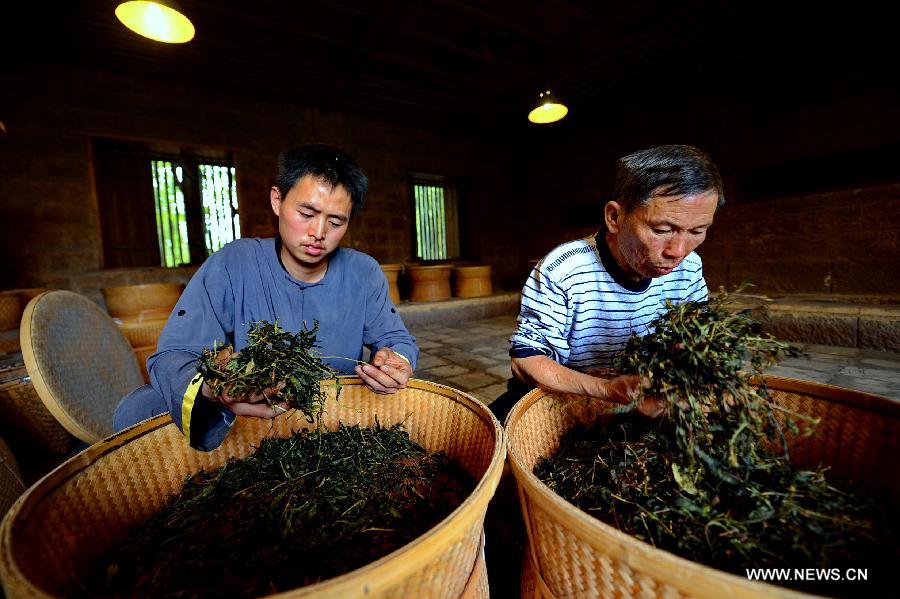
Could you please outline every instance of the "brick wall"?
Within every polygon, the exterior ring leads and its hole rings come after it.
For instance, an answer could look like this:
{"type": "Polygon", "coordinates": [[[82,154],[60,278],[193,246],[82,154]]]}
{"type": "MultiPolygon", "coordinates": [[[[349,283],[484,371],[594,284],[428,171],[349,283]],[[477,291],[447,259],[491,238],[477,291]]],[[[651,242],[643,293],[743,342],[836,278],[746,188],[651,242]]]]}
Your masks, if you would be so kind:
{"type": "Polygon", "coordinates": [[[710,286],[726,285],[731,287],[747,280],[757,284],[756,290],[767,293],[803,293],[849,295],[900,295],[900,279],[897,275],[900,252],[900,184],[896,183],[746,203],[734,202],[726,204],[716,217],[716,221],[700,251],[710,286]]]}
{"type": "Polygon", "coordinates": [[[276,232],[268,198],[279,150],[317,140],[343,147],[361,163],[371,179],[367,207],[353,219],[345,244],[369,253],[381,262],[399,262],[412,259],[412,206],[407,178],[410,171],[431,172],[468,179],[468,204],[476,208],[465,225],[470,233],[465,257],[493,264],[498,286],[513,288],[518,285],[519,244],[511,227],[496,227],[514,190],[504,176],[509,172],[515,144],[488,135],[468,136],[461,132],[431,130],[277,103],[277,98],[254,100],[97,71],[40,65],[12,73],[8,89],[16,92],[0,96],[0,116],[8,131],[0,140],[0,246],[4,255],[0,287],[45,286],[71,288],[96,298],[102,285],[189,279],[191,269],[103,269],[102,242],[90,153],[90,136],[157,141],[227,149],[234,151],[243,235],[268,236],[276,232]]]}
{"type": "Polygon", "coordinates": [[[253,100],[103,72],[44,65],[10,74],[7,94],[0,95],[0,117],[9,132],[0,137],[0,237],[0,287],[51,286],[71,288],[99,298],[99,286],[187,279],[193,271],[152,269],[105,270],[90,154],[90,136],[160,141],[228,149],[235,153],[243,235],[267,236],[276,232],[268,201],[278,150],[314,140],[346,148],[366,169],[372,181],[368,207],[353,220],[346,242],[384,262],[406,262],[412,254],[412,208],[407,177],[409,172],[432,172],[466,179],[469,209],[461,225],[467,241],[465,258],[492,264],[498,289],[520,289],[530,260],[538,258],[558,243],[587,234],[599,226],[599,203],[611,192],[614,158],[638,148],[673,142],[693,143],[708,150],[724,170],[728,200],[701,251],[711,287],[754,280],[760,292],[899,295],[900,283],[895,266],[900,260],[900,187],[898,183],[746,202],[741,186],[757,169],[844,149],[874,147],[900,139],[896,123],[882,119],[871,96],[861,95],[836,105],[807,110],[793,128],[784,126],[785,119],[747,119],[754,111],[739,102],[712,115],[705,125],[674,118],[661,107],[639,111],[641,118],[608,119],[598,123],[562,122],[560,127],[524,129],[519,137],[479,130],[421,128],[283,104],[273,98],[253,100]]]}

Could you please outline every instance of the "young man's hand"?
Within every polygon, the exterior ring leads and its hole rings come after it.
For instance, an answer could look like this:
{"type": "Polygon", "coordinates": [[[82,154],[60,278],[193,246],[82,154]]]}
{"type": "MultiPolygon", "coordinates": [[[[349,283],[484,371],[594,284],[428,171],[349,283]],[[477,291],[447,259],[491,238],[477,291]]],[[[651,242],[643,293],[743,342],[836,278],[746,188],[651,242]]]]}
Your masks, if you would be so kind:
{"type": "Polygon", "coordinates": [[[370,389],[379,394],[393,394],[406,387],[406,383],[413,373],[412,367],[406,360],[389,348],[384,347],[378,350],[372,358],[370,364],[357,365],[355,369],[356,373],[370,389]]]}
{"type": "Polygon", "coordinates": [[[222,404],[237,416],[250,416],[267,419],[271,419],[287,410],[285,402],[275,403],[271,400],[276,397],[285,384],[280,383],[274,387],[268,387],[256,392],[252,392],[238,397],[233,397],[228,390],[223,390],[221,394],[217,396],[213,394],[206,382],[204,382],[201,389],[203,396],[211,400],[222,404]]]}

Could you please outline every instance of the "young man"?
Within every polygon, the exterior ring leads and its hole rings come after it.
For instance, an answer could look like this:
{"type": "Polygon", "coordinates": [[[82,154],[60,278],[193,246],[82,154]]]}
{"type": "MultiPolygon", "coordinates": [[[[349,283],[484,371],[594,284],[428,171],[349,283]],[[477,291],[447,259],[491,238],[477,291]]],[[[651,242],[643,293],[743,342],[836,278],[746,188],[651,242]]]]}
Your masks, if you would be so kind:
{"type": "MultiPolygon", "coordinates": [[[[593,236],[564,244],[551,251],[534,269],[523,289],[517,331],[511,338],[511,378],[506,393],[489,406],[502,422],[518,398],[535,386],[551,391],[584,395],[619,403],[629,403],[638,394],[641,382],[636,375],[605,379],[585,373],[590,370],[611,366],[613,356],[622,349],[632,333],[647,334],[650,321],[665,310],[666,299],[675,303],[707,299],[708,291],[702,273],[702,262],[694,250],[703,242],[718,207],[724,203],[723,185],[717,168],[706,154],[691,146],[669,145],[633,153],[618,160],[615,198],[604,206],[604,230],[593,236]]],[[[637,409],[650,417],[661,413],[664,407],[660,401],[646,398],[637,409]]]]}
{"type": "Polygon", "coordinates": [[[405,386],[415,367],[418,349],[389,298],[387,282],[376,260],[362,253],[339,246],[353,215],[361,209],[367,190],[367,177],[350,155],[325,145],[309,145],[280,154],[277,183],[270,191],[271,208],[278,218],[279,234],[277,238],[236,240],[208,258],[189,283],[162,332],[156,352],[148,360],[151,383],[123,398],[114,417],[116,431],[168,410],[193,447],[209,451],[220,444],[238,415],[272,419],[281,411],[268,404],[277,394],[277,385],[237,398],[224,392],[218,397],[196,379],[198,355],[217,343],[230,342],[238,352],[247,345],[249,324],[264,319],[292,332],[319,322],[318,344],[323,355],[361,360],[364,346],[372,351],[370,364],[356,365],[352,361],[326,357],[325,361],[341,372],[355,373],[376,393],[394,393],[405,386]]]}

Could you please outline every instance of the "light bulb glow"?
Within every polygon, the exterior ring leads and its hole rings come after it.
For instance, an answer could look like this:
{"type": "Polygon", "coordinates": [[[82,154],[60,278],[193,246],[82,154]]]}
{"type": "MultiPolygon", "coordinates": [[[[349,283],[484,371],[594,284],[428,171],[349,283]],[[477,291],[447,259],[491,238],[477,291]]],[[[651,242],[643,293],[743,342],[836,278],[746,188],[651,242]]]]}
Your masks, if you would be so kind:
{"type": "Polygon", "coordinates": [[[145,37],[158,41],[168,43],[184,43],[191,40],[195,34],[194,26],[186,16],[173,8],[155,2],[143,0],[131,0],[118,5],[115,11],[117,18],[129,29],[145,37]]]}
{"type": "Polygon", "coordinates": [[[528,116],[528,120],[537,124],[545,124],[555,122],[566,116],[568,112],[568,108],[561,103],[547,102],[531,110],[528,116]]]}

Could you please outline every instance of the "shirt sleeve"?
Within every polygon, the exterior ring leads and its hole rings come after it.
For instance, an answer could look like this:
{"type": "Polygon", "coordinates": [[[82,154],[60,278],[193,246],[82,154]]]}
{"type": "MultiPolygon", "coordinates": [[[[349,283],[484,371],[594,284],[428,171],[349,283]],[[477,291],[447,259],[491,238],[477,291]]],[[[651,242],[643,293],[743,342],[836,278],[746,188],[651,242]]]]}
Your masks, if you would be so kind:
{"type": "Polygon", "coordinates": [[[368,275],[368,296],[366,304],[366,315],[363,336],[363,343],[373,353],[384,347],[388,347],[408,360],[411,366],[415,371],[419,350],[414,338],[407,330],[396,308],[390,298],[387,280],[383,272],[373,259],[368,275]]]}
{"type": "Polygon", "coordinates": [[[173,421],[182,431],[192,447],[206,451],[214,449],[221,444],[234,422],[235,415],[224,406],[203,397],[200,392],[201,382],[197,368],[197,362],[204,349],[225,343],[233,343],[234,324],[233,319],[234,308],[230,277],[223,256],[215,254],[206,261],[192,278],[175,307],[160,337],[156,353],[150,356],[148,363],[151,385],[166,401],[173,421]]]}
{"type": "Polygon", "coordinates": [[[563,289],[541,272],[539,264],[531,273],[522,291],[520,309],[516,331],[510,339],[511,346],[510,357],[519,358],[543,354],[560,363],[567,363],[569,355],[568,333],[571,327],[571,318],[568,308],[568,299],[563,289]]]}

